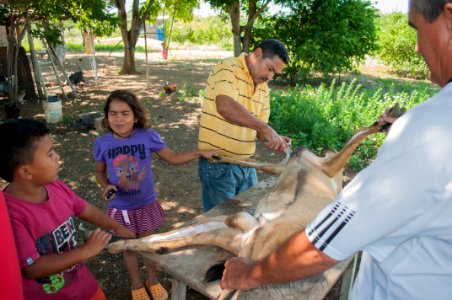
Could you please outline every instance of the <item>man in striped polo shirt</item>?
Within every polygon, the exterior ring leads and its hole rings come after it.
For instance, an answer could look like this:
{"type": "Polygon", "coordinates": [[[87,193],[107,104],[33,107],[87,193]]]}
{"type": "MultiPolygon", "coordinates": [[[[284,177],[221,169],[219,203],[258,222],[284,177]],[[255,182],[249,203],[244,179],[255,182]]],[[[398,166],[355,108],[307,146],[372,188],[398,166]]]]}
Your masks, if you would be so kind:
{"type": "MultiPolygon", "coordinates": [[[[242,159],[248,158],[255,153],[256,139],[263,141],[266,146],[276,151],[284,151],[290,146],[290,139],[280,135],[267,124],[270,114],[269,91],[267,83],[274,75],[282,72],[289,59],[288,53],[284,45],[279,40],[265,40],[259,44],[251,54],[242,53],[239,57],[226,58],[214,67],[208,78],[200,123],[198,143],[199,149],[218,149],[221,155],[242,159]]],[[[211,163],[207,160],[201,158],[199,162],[199,174],[202,184],[203,210],[207,211],[229,199],[257,183],[256,169],[223,163],[211,163]]]]}

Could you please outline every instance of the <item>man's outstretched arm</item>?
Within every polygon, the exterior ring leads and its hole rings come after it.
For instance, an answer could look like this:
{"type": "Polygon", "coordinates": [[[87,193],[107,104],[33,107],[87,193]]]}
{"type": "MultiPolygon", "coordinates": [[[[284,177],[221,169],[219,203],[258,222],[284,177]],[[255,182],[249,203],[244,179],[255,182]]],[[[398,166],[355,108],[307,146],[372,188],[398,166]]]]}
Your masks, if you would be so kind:
{"type": "Polygon", "coordinates": [[[307,278],[318,274],[334,266],[338,261],[329,257],[315,247],[308,239],[303,229],[291,237],[275,251],[261,261],[253,261],[249,259],[237,257],[229,259],[225,264],[225,268],[221,284],[222,289],[251,289],[263,284],[283,283],[307,278]]]}

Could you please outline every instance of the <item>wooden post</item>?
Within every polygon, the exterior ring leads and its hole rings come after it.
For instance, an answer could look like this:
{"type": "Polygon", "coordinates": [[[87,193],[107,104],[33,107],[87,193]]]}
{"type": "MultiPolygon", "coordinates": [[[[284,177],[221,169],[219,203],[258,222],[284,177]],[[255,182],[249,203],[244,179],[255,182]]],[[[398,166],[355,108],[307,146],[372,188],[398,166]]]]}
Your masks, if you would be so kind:
{"type": "Polygon", "coordinates": [[[349,296],[350,293],[353,286],[354,280],[356,276],[358,257],[359,259],[359,254],[355,254],[352,261],[344,272],[341,279],[341,288],[339,300],[348,300],[349,296]]]}
{"type": "Polygon", "coordinates": [[[148,54],[147,37],[146,21],[144,19],[143,25],[144,29],[144,33],[145,51],[146,69],[146,85],[148,89],[150,87],[149,78],[149,71],[148,54]]]}
{"type": "Polygon", "coordinates": [[[91,33],[91,31],[89,31],[91,39],[90,37],[89,41],[90,39],[90,45],[92,53],[91,60],[91,64],[94,75],[95,80],[96,84],[98,79],[97,72],[97,67],[95,53],[94,37],[91,33]]]}
{"type": "Polygon", "coordinates": [[[173,279],[172,282],[171,296],[171,300],[185,300],[186,298],[186,284],[183,282],[179,280],[173,279]]]}

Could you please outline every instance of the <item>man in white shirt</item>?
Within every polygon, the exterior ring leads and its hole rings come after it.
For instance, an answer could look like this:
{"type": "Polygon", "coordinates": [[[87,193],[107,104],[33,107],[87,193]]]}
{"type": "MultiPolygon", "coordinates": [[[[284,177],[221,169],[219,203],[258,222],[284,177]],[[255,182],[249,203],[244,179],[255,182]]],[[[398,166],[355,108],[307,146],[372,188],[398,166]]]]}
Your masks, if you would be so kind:
{"type": "Polygon", "coordinates": [[[241,258],[234,258],[226,262],[221,288],[248,289],[264,284],[288,282],[316,275],[359,251],[363,251],[359,272],[350,297],[352,299],[451,299],[452,293],[452,82],[452,0],[410,0],[409,23],[417,32],[417,50],[424,58],[431,72],[430,80],[442,87],[439,93],[411,110],[394,122],[374,162],[353,179],[332,204],[327,207],[302,231],[294,235],[279,248],[261,261],[257,262],[241,258]]]}

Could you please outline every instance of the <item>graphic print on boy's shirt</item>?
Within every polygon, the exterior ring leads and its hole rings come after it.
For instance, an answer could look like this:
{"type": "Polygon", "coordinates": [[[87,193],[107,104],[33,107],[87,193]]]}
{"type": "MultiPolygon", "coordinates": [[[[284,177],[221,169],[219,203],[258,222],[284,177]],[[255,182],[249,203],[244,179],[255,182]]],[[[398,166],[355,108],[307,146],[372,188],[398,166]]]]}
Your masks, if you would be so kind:
{"type": "MultiPolygon", "coordinates": [[[[42,236],[36,240],[37,250],[41,256],[59,253],[67,252],[77,247],[77,241],[75,221],[73,216],[72,216],[52,231],[42,236]]],[[[57,292],[64,286],[65,282],[63,274],[73,271],[80,266],[77,264],[60,273],[35,280],[42,286],[46,293],[52,294],[57,292]]],[[[34,262],[28,259],[26,260],[29,265],[34,262]]]]}

